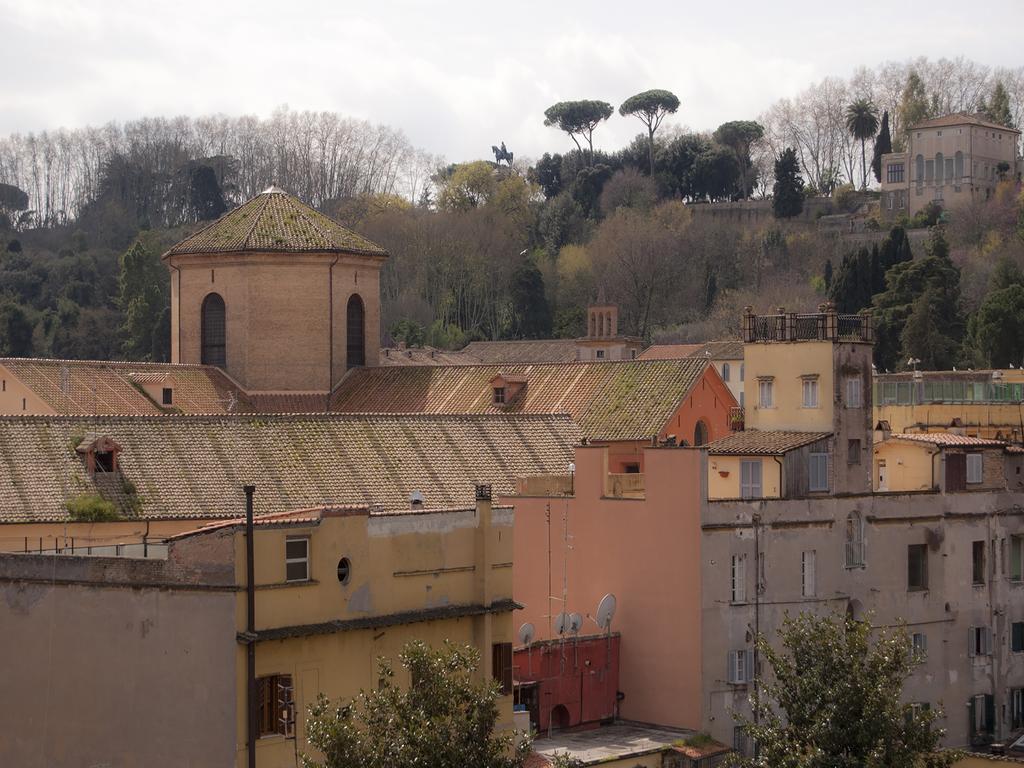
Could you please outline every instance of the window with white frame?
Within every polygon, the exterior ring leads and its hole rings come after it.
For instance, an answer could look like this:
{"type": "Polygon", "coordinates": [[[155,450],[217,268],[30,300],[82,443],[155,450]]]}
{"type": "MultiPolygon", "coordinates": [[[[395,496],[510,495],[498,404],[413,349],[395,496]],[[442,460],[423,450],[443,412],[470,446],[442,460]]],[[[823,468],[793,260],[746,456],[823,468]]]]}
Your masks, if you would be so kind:
{"type": "Polygon", "coordinates": [[[729,684],[742,685],[753,681],[754,677],[753,650],[749,649],[742,649],[738,650],[731,650],[728,654],[728,679],[729,684]]]}
{"type": "Polygon", "coordinates": [[[814,597],[816,594],[816,552],[813,550],[802,552],[801,559],[801,593],[803,597],[814,597]]]}
{"type": "Polygon", "coordinates": [[[980,453],[970,453],[966,455],[966,481],[970,484],[980,484],[983,480],[983,455],[980,453]]]}
{"type": "Polygon", "coordinates": [[[746,499],[763,498],[762,475],[762,461],[759,459],[741,460],[740,470],[741,482],[741,498],[746,499]]]}
{"type": "Polygon", "coordinates": [[[992,636],[991,629],[986,626],[973,626],[969,628],[968,653],[969,657],[986,656],[991,654],[992,646],[992,636]]]}
{"type": "Polygon", "coordinates": [[[809,483],[808,487],[809,491],[815,492],[828,491],[829,487],[828,478],[828,454],[821,452],[809,453],[809,483]]]}
{"type": "Polygon", "coordinates": [[[309,581],[309,537],[288,537],[285,542],[286,552],[286,581],[290,582],[297,581],[309,581]]]}
{"type": "Polygon", "coordinates": [[[760,379],[758,383],[759,387],[759,408],[774,408],[773,395],[773,380],[769,379],[760,379]]]}
{"type": "Polygon", "coordinates": [[[722,380],[728,382],[730,379],[730,373],[731,375],[730,367],[730,363],[726,362],[722,364],[721,372],[722,380]]]}
{"type": "Polygon", "coordinates": [[[734,554],[731,558],[731,578],[730,601],[733,603],[746,603],[746,554],[734,554]]]}
{"type": "Polygon", "coordinates": [[[819,390],[817,377],[811,378],[810,377],[802,379],[802,407],[807,408],[819,408],[819,390]]]}
{"type": "Polygon", "coordinates": [[[862,381],[860,377],[854,376],[846,378],[846,408],[861,408],[863,405],[863,400],[862,381]]]}

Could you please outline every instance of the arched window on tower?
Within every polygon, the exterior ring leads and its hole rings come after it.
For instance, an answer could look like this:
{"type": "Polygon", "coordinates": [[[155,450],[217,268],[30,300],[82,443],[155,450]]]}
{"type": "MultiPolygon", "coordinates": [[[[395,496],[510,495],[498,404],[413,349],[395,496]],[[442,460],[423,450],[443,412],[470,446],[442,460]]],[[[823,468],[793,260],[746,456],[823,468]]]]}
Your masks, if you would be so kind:
{"type": "Polygon", "coordinates": [[[365,315],[363,302],[358,294],[353,294],[348,301],[346,327],[347,339],[346,352],[347,368],[366,366],[365,321],[365,315]]]}
{"type": "Polygon", "coordinates": [[[201,363],[226,368],[226,310],[223,298],[218,293],[210,293],[203,300],[201,311],[201,363]]]}

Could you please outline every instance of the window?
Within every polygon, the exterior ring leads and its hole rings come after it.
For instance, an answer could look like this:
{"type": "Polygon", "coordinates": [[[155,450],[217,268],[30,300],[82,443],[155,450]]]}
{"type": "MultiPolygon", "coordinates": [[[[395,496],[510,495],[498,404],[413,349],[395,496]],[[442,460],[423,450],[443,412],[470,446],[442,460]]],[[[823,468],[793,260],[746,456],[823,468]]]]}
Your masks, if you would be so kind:
{"type": "Polygon", "coordinates": [[[728,683],[740,685],[753,681],[754,677],[753,660],[753,651],[749,649],[731,650],[728,655],[728,683]]]}
{"type": "Polygon", "coordinates": [[[925,702],[913,702],[908,705],[906,713],[906,719],[908,725],[920,720],[924,715],[924,713],[930,710],[930,704],[925,702]]]}
{"type": "Polygon", "coordinates": [[[337,568],[337,576],[340,583],[344,585],[349,582],[351,574],[351,565],[350,560],[346,557],[342,557],[339,561],[337,568]]]}
{"type": "Polygon", "coordinates": [[[288,537],[285,542],[286,550],[286,582],[309,581],[309,537],[288,537]]]}
{"type": "Polygon", "coordinates": [[[861,463],[861,439],[848,439],[848,464],[852,465],[861,463]]]}
{"type": "Polygon", "coordinates": [[[745,378],[745,364],[740,362],[739,375],[739,381],[743,382],[745,378]]]}
{"type": "Polygon", "coordinates": [[[927,653],[927,637],[924,633],[918,632],[914,632],[911,637],[912,641],[912,651],[916,657],[924,657],[927,653]]]}
{"type": "Polygon", "coordinates": [[[694,446],[700,446],[705,445],[708,441],[708,430],[706,425],[703,420],[698,420],[696,423],[694,433],[694,446]]]}
{"type": "Polygon", "coordinates": [[[950,157],[946,157],[944,161],[944,178],[948,181],[954,179],[954,158],[950,157]]]}
{"type": "Polygon", "coordinates": [[[927,554],[927,546],[923,544],[908,545],[907,552],[908,572],[907,587],[908,591],[921,590],[927,589],[928,583],[927,554]]]}
{"type": "Polygon", "coordinates": [[[353,294],[348,301],[346,315],[346,368],[366,366],[365,321],[365,315],[363,302],[359,294],[353,294]]]}
{"type": "Polygon", "coordinates": [[[1024,564],[1024,535],[1010,535],[1009,552],[1009,580],[1018,582],[1022,581],[1022,564],[1024,564]]]}
{"type": "Polygon", "coordinates": [[[956,151],[954,158],[955,163],[954,172],[954,176],[957,180],[963,178],[964,174],[964,157],[962,151],[956,151]]]}
{"type": "Polygon", "coordinates": [[[886,195],[887,207],[890,211],[894,208],[896,196],[896,192],[891,192],[886,195]]]}
{"type": "Polygon", "coordinates": [[[746,554],[734,554],[731,558],[731,579],[730,602],[735,603],[746,603],[746,554]]]}
{"type": "Polygon", "coordinates": [[[598,349],[596,352],[596,358],[599,359],[603,359],[605,356],[605,351],[602,349],[598,349]]]}
{"type": "Polygon", "coordinates": [[[769,379],[761,379],[759,382],[759,408],[773,408],[773,380],[769,379]]]}
{"type": "Polygon", "coordinates": [[[1024,652],[1024,622],[1011,622],[1011,652],[1024,652]]]}
{"type": "Polygon", "coordinates": [[[762,498],[762,464],[760,459],[741,460],[741,497],[745,499],[762,498]]]}
{"type": "Polygon", "coordinates": [[[828,491],[829,487],[828,478],[828,453],[811,453],[809,456],[809,491],[815,492],[828,491]]]}
{"type": "Polygon", "coordinates": [[[162,405],[171,405],[173,398],[173,389],[165,386],[162,390],[162,405]]]}
{"type": "Polygon", "coordinates": [[[738,725],[733,727],[733,749],[740,755],[749,757],[751,753],[748,744],[748,737],[743,726],[738,725]]]}
{"type": "Polygon", "coordinates": [[[971,453],[966,455],[966,471],[968,484],[978,484],[982,483],[983,477],[983,456],[979,453],[971,453]]]}
{"type": "Polygon", "coordinates": [[[501,695],[510,695],[513,690],[513,651],[511,642],[492,644],[492,678],[499,683],[501,695]]]}
{"type": "Polygon", "coordinates": [[[943,153],[937,153],[935,158],[936,180],[941,182],[944,177],[944,162],[943,153]]]}
{"type": "Polygon", "coordinates": [[[277,735],[289,737],[294,736],[294,693],[291,675],[274,675],[257,678],[258,737],[277,735]]]}
{"type": "Polygon", "coordinates": [[[505,403],[505,387],[494,387],[493,392],[493,403],[499,405],[505,403]]]}
{"type": "Polygon", "coordinates": [[[1015,688],[1010,690],[1011,710],[1011,729],[1020,729],[1024,724],[1024,688],[1015,688]]]}
{"type": "Polygon", "coordinates": [[[985,543],[983,539],[972,543],[972,583],[975,585],[983,585],[985,582],[985,543]]]}
{"type": "Polygon", "coordinates": [[[222,367],[226,367],[226,310],[224,300],[219,294],[210,293],[203,300],[201,311],[201,364],[222,367]]]}
{"type": "Polygon", "coordinates": [[[845,539],[845,559],[847,568],[863,566],[865,560],[864,553],[865,547],[863,522],[859,512],[853,511],[847,517],[845,539]]]}
{"type": "Polygon", "coordinates": [[[890,163],[887,167],[887,183],[902,183],[904,180],[904,163],[890,163]]]}
{"type": "Polygon", "coordinates": [[[991,629],[985,626],[969,627],[968,655],[972,657],[979,656],[986,656],[991,654],[992,636],[991,629]]]}
{"type": "Polygon", "coordinates": [[[801,560],[801,595],[804,597],[814,597],[816,594],[816,551],[802,551],[801,560]]]}
{"type": "Polygon", "coordinates": [[[96,472],[114,472],[115,468],[114,451],[104,451],[96,450],[94,453],[94,464],[96,472]]]}
{"type": "Polygon", "coordinates": [[[728,382],[730,379],[730,363],[726,362],[722,364],[721,374],[723,381],[728,382]]]}
{"type": "Polygon", "coordinates": [[[994,697],[988,694],[981,694],[970,697],[968,704],[970,740],[974,743],[987,740],[994,734],[994,697]]]}
{"type": "Polygon", "coordinates": [[[861,408],[863,405],[862,388],[862,380],[858,377],[848,377],[846,380],[846,408],[861,408]]]}
{"type": "Polygon", "coordinates": [[[934,159],[930,159],[925,161],[925,181],[929,183],[933,181],[934,177],[934,159]]]}
{"type": "Polygon", "coordinates": [[[818,386],[818,382],[817,378],[804,378],[802,381],[802,407],[807,408],[819,408],[818,386]]]}
{"type": "Polygon", "coordinates": [[[915,159],[915,180],[919,186],[922,184],[925,174],[925,167],[923,155],[918,154],[915,159]]]}
{"type": "Polygon", "coordinates": [[[623,472],[627,474],[640,474],[640,465],[637,463],[628,463],[624,465],[623,472]]]}

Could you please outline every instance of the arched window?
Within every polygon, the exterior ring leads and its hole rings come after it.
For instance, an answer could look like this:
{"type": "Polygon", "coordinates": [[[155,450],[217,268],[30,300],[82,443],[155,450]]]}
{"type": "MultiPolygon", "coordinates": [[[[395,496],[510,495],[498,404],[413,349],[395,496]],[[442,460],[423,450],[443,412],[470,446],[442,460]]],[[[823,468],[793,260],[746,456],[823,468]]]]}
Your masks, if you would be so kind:
{"type": "Polygon", "coordinates": [[[918,184],[923,183],[925,174],[925,162],[922,154],[918,154],[915,159],[915,180],[918,184]]]}
{"type": "Polygon", "coordinates": [[[612,322],[611,313],[606,316],[606,321],[605,336],[612,336],[612,322]]]}
{"type": "Polygon", "coordinates": [[[698,420],[696,423],[694,433],[694,446],[700,446],[705,445],[708,441],[708,432],[707,427],[703,420],[698,420]]]}
{"type": "Polygon", "coordinates": [[[210,293],[203,300],[201,311],[201,363],[226,368],[226,310],[223,298],[218,293],[210,293]]]}
{"type": "Polygon", "coordinates": [[[597,332],[596,323],[597,313],[591,311],[590,318],[590,335],[592,338],[598,336],[597,332]]]}
{"type": "Polygon", "coordinates": [[[727,382],[730,380],[731,371],[730,370],[730,363],[726,362],[722,364],[722,372],[721,370],[722,379],[727,382]]]}
{"type": "Polygon", "coordinates": [[[346,353],[347,367],[351,368],[366,365],[365,324],[365,315],[363,302],[358,294],[353,294],[348,301],[346,327],[347,338],[346,353]]]}
{"type": "Polygon", "coordinates": [[[943,179],[944,160],[942,152],[937,152],[935,159],[935,173],[937,181],[942,181],[943,179]]]}
{"type": "Polygon", "coordinates": [[[864,531],[863,520],[859,512],[853,511],[848,514],[846,522],[845,543],[845,553],[846,567],[855,567],[864,565],[864,531]]]}
{"type": "Polygon", "coordinates": [[[960,150],[955,153],[955,168],[954,170],[955,178],[959,180],[964,176],[964,161],[963,154],[960,150]]]}

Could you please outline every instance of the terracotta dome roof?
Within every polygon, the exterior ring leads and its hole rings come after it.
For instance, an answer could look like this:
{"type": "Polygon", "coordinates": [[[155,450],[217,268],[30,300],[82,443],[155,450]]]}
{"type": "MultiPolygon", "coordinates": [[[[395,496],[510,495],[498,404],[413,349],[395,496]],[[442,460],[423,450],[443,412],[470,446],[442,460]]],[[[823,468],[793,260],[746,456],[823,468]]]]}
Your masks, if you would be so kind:
{"type": "Polygon", "coordinates": [[[239,252],[341,252],[386,257],[387,253],[383,248],[345,228],[277,187],[272,186],[192,235],[170,248],[162,257],[184,254],[239,252]]]}

